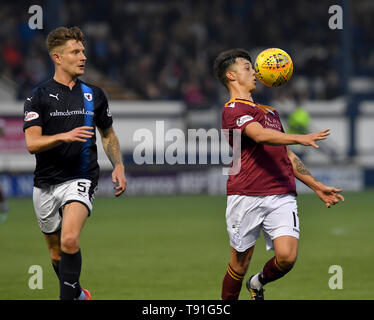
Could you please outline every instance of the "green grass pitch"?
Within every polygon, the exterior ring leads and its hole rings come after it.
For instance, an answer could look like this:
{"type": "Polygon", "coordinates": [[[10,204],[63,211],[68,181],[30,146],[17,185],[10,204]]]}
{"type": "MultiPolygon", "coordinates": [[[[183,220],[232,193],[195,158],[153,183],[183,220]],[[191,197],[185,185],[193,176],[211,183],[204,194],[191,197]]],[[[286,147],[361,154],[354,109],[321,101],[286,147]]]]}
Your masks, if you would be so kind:
{"type": "MultiPolygon", "coordinates": [[[[153,299],[190,300],[220,299],[221,283],[228,264],[230,251],[225,222],[225,210],[226,198],[222,196],[166,196],[162,197],[145,197],[99,198],[94,201],[94,210],[83,231],[81,242],[83,265],[80,284],[90,290],[94,299],[120,299],[143,300],[153,299]]],[[[360,193],[344,193],[346,201],[328,210],[315,195],[300,195],[298,199],[301,233],[298,260],[293,270],[283,278],[266,286],[265,299],[374,299],[374,252],[373,229],[374,223],[373,190],[360,193]],[[328,283],[333,274],[328,272],[331,265],[340,265],[343,271],[343,289],[330,289],[328,283]]],[[[45,243],[36,221],[31,199],[12,199],[10,203],[11,211],[7,221],[0,226],[0,299],[58,299],[59,290],[56,276],[52,268],[45,243]],[[31,265],[40,265],[43,271],[43,289],[30,289],[28,283],[31,275],[28,271],[31,265]]],[[[266,251],[262,236],[257,242],[252,261],[247,275],[258,272],[269,258],[273,255],[273,251],[266,251]]],[[[244,285],[239,299],[250,299],[244,285]]]]}

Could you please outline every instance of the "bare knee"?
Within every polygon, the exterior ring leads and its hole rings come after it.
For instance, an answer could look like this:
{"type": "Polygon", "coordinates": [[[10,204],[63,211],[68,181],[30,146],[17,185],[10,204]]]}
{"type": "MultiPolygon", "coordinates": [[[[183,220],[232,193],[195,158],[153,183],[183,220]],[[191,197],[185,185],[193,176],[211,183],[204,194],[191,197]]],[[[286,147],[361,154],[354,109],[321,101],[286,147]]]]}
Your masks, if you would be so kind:
{"type": "Polygon", "coordinates": [[[76,235],[72,233],[68,233],[68,234],[63,235],[61,239],[61,248],[64,252],[72,254],[78,251],[79,249],[79,237],[76,235]]]}
{"type": "Polygon", "coordinates": [[[298,241],[295,237],[289,236],[282,236],[274,239],[274,246],[276,258],[276,262],[280,268],[285,271],[291,270],[295,263],[297,258],[298,246],[298,241]]]}
{"type": "Polygon", "coordinates": [[[285,252],[287,253],[281,253],[276,255],[276,261],[279,266],[284,270],[291,270],[296,262],[297,258],[297,254],[295,253],[289,253],[285,252]]]}
{"type": "Polygon", "coordinates": [[[239,252],[233,249],[232,250],[231,258],[230,261],[230,265],[233,270],[239,274],[246,274],[247,271],[249,266],[250,260],[252,256],[254,247],[253,247],[249,249],[248,249],[244,252],[239,252]]]}
{"type": "Polygon", "coordinates": [[[231,261],[230,265],[234,270],[236,272],[239,274],[243,275],[246,274],[247,271],[249,266],[249,261],[244,262],[240,261],[240,262],[237,261],[233,263],[231,261]]]}

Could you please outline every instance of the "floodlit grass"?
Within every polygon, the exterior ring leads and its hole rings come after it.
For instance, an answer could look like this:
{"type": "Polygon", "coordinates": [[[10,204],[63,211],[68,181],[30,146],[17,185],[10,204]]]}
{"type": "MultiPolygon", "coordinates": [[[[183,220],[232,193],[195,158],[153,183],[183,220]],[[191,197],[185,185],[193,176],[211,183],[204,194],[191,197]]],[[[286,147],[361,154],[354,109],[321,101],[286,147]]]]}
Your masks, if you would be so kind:
{"type": "MultiPolygon", "coordinates": [[[[83,265],[80,284],[90,290],[94,299],[173,300],[220,299],[222,281],[229,259],[230,251],[225,221],[226,198],[221,196],[167,196],[161,197],[145,197],[99,198],[94,201],[94,210],[83,231],[81,242],[83,265]]],[[[327,210],[315,195],[299,195],[298,200],[301,233],[298,259],[293,270],[283,278],[266,286],[266,299],[374,299],[374,278],[372,274],[374,243],[372,236],[374,217],[372,205],[373,192],[345,193],[346,202],[327,210]],[[343,289],[330,290],[328,283],[331,276],[328,271],[331,265],[340,265],[343,270],[343,289]]],[[[0,226],[0,250],[1,254],[0,273],[0,299],[58,299],[59,291],[57,278],[53,270],[45,243],[36,221],[31,199],[14,199],[10,201],[11,211],[8,220],[0,226]],[[28,285],[31,275],[28,271],[31,265],[40,265],[43,270],[43,290],[31,290],[28,285]]],[[[265,250],[264,240],[260,238],[257,243],[247,276],[259,271],[274,252],[265,250]]],[[[244,286],[239,299],[248,299],[249,295],[244,286]]]]}

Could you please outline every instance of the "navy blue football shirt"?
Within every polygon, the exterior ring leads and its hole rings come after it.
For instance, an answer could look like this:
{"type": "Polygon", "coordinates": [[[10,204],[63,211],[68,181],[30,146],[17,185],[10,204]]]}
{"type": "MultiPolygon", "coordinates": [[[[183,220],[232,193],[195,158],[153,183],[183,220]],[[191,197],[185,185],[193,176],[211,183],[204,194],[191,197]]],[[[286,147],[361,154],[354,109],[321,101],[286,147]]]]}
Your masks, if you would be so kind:
{"type": "MultiPolygon", "coordinates": [[[[43,135],[53,135],[70,131],[81,126],[88,126],[97,127],[104,130],[112,126],[113,121],[104,92],[98,87],[77,80],[72,90],[67,86],[51,79],[33,90],[31,96],[26,99],[24,106],[24,130],[32,126],[41,126],[43,135]]],[[[51,149],[36,154],[36,163],[34,183],[36,187],[42,188],[74,179],[83,178],[91,180],[96,186],[99,175],[99,166],[97,160],[96,134],[84,143],[80,142],[64,143],[51,149]]]]}

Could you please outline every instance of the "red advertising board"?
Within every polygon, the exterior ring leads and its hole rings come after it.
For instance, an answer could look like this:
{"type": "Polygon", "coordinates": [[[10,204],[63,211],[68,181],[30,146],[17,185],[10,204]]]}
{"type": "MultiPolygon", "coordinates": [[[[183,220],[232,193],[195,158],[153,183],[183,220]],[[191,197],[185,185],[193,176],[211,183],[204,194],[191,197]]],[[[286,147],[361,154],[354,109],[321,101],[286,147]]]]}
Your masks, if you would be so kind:
{"type": "Polygon", "coordinates": [[[15,117],[0,117],[0,153],[19,153],[26,152],[25,142],[23,128],[23,119],[15,117]]]}

